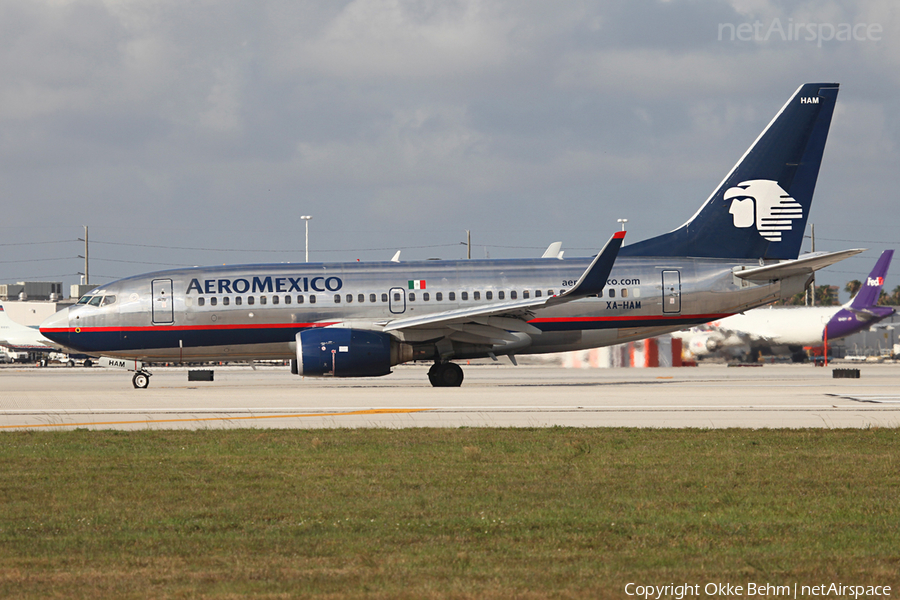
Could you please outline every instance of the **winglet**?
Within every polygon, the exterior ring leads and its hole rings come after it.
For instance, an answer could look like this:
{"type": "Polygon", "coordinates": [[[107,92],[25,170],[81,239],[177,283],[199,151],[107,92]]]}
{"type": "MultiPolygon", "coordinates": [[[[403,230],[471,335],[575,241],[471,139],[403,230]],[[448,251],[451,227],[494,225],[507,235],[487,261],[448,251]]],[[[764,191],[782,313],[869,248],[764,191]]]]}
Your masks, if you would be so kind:
{"type": "Polygon", "coordinates": [[[550,299],[547,304],[555,304],[598,294],[603,290],[623,242],[626,232],[620,231],[614,233],[600,252],[577,281],[574,286],[560,295],[550,299]]]}
{"type": "Polygon", "coordinates": [[[541,257],[542,258],[557,258],[560,253],[562,243],[560,240],[555,242],[551,243],[541,257]]]}

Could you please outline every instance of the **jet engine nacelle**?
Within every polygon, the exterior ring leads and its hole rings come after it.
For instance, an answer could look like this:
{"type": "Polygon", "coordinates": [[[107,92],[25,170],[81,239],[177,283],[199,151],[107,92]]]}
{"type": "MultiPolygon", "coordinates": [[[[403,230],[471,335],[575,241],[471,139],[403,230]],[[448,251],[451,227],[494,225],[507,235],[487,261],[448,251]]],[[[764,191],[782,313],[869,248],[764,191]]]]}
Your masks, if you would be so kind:
{"type": "Polygon", "coordinates": [[[296,335],[297,346],[296,373],[306,376],[364,377],[385,375],[391,373],[391,366],[400,362],[399,358],[400,344],[388,334],[381,332],[344,328],[317,328],[302,331],[296,335]],[[395,348],[392,357],[392,344],[395,348]]]}

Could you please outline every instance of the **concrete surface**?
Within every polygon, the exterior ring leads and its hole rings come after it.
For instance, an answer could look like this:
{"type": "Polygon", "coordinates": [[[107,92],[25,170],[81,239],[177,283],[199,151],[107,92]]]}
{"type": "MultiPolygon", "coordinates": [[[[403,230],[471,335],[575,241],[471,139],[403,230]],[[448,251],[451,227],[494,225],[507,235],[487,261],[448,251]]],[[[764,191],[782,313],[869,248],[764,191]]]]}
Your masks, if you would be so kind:
{"type": "Polygon", "coordinates": [[[535,366],[463,365],[466,378],[461,388],[431,388],[426,377],[427,365],[400,366],[388,377],[367,379],[300,379],[284,367],[216,367],[214,382],[188,382],[187,368],[154,368],[149,389],[135,390],[129,373],[115,370],[55,367],[44,368],[9,366],[0,367],[0,430],[87,428],[118,429],[252,427],[256,428],[387,427],[545,427],[554,425],[584,427],[679,427],[707,428],[900,427],[900,364],[833,365],[826,368],[786,365],[740,368],[715,365],[692,368],[575,370],[535,366]],[[861,379],[833,379],[832,368],[860,368],[861,379]]]}

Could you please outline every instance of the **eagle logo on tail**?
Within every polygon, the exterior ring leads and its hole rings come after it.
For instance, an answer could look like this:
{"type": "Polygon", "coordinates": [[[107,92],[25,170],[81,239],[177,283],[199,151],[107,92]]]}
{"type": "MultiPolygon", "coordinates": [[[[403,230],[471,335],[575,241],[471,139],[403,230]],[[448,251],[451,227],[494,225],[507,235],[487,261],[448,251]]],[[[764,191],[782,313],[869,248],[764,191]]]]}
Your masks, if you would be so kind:
{"type": "Polygon", "coordinates": [[[774,181],[761,179],[744,181],[726,191],[723,199],[732,201],[729,211],[733,216],[735,228],[746,228],[755,225],[760,235],[765,239],[772,242],[782,242],[782,232],[792,230],[794,220],[803,218],[803,207],[774,181]]]}

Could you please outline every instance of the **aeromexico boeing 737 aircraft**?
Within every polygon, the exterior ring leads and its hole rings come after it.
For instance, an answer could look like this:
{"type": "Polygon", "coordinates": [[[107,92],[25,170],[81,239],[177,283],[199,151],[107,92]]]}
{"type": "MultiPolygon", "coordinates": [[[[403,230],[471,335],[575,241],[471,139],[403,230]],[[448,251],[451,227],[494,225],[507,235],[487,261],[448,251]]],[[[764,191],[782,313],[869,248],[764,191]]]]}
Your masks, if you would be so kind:
{"type": "Polygon", "coordinates": [[[389,374],[393,365],[410,361],[432,361],[429,377],[432,386],[459,386],[464,373],[453,360],[503,355],[557,352],[605,346],[653,336],[731,315],[804,290],[814,272],[862,250],[798,256],[838,91],[838,84],[804,84],[793,95],[703,205],[684,225],[666,234],[622,247],[624,232],[616,232],[596,257],[356,263],[307,263],[207,267],[162,271],[124,279],[97,288],[41,325],[42,334],[68,347],[108,357],[103,363],[135,370],[134,387],[147,387],[150,378],[142,362],[291,359],[293,371],[304,376],[368,377],[389,374]]]}

